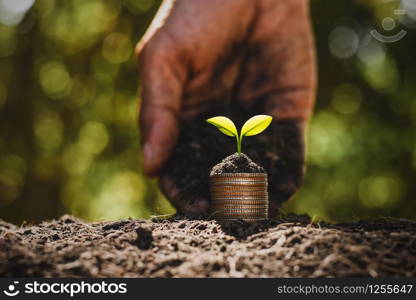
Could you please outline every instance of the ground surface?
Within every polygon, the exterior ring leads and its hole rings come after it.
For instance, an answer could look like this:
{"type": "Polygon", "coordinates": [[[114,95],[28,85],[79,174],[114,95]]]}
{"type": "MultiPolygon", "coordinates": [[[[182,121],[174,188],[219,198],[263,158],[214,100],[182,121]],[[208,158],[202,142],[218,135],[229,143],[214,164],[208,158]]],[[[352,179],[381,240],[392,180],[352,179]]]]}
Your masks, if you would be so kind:
{"type": "Polygon", "coordinates": [[[292,216],[256,224],[238,223],[221,225],[214,221],[191,221],[181,220],[159,221],[127,220],[89,224],[69,216],[64,216],[59,220],[38,225],[19,227],[0,221],[0,276],[82,276],[175,277],[306,277],[370,276],[374,277],[399,276],[416,276],[416,222],[405,220],[384,220],[337,225],[311,223],[308,217],[292,216]]]}

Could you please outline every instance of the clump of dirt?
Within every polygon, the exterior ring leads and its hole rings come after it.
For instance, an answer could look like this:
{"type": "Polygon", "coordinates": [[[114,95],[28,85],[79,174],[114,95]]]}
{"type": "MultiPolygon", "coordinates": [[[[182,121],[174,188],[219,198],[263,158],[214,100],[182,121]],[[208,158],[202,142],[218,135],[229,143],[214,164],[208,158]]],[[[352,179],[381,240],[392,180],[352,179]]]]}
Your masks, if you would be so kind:
{"type": "Polygon", "coordinates": [[[213,167],[210,173],[210,176],[218,175],[226,173],[265,173],[264,168],[260,166],[255,163],[246,155],[242,153],[234,153],[224,159],[218,164],[213,167]]]}
{"type": "Polygon", "coordinates": [[[221,225],[215,221],[189,220],[174,218],[167,220],[136,220],[130,219],[111,222],[85,223],[71,216],[64,216],[58,220],[31,226],[26,225],[19,227],[0,221],[0,277],[207,277],[416,277],[416,221],[385,219],[345,224],[312,223],[308,216],[290,216],[253,223],[237,222],[221,225]]]}

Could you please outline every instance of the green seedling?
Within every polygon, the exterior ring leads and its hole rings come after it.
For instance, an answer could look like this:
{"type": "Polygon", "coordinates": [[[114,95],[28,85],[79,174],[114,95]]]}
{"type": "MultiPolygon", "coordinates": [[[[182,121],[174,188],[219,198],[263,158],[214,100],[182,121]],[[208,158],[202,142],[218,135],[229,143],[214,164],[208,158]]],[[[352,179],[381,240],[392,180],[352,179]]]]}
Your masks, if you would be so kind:
{"type": "Polygon", "coordinates": [[[270,124],[272,120],[272,117],[267,115],[257,115],[247,120],[241,129],[240,133],[239,135],[235,125],[232,120],[228,118],[223,116],[219,116],[208,119],[206,121],[211,124],[215,126],[223,133],[229,136],[235,137],[237,142],[237,151],[240,155],[242,141],[244,136],[253,136],[259,134],[265,130],[270,124]]]}

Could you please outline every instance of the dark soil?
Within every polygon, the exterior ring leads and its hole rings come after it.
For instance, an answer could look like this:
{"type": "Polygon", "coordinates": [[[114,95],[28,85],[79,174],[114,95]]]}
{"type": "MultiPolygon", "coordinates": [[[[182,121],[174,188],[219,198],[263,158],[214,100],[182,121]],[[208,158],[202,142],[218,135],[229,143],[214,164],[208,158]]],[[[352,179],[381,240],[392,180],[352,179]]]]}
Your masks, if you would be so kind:
{"type": "Polygon", "coordinates": [[[210,173],[210,176],[218,175],[226,173],[265,173],[264,168],[260,166],[255,163],[246,155],[242,153],[240,154],[236,153],[229,156],[224,159],[218,164],[213,167],[210,173]]]}
{"type": "Polygon", "coordinates": [[[0,276],[17,277],[24,276],[71,277],[76,276],[99,277],[343,277],[416,277],[416,221],[384,219],[373,221],[334,225],[322,223],[312,223],[307,216],[292,216],[250,224],[238,222],[222,225],[214,221],[188,220],[179,219],[146,221],[129,219],[112,222],[85,223],[71,216],[64,216],[57,221],[45,222],[38,225],[17,227],[0,221],[0,276]]]}

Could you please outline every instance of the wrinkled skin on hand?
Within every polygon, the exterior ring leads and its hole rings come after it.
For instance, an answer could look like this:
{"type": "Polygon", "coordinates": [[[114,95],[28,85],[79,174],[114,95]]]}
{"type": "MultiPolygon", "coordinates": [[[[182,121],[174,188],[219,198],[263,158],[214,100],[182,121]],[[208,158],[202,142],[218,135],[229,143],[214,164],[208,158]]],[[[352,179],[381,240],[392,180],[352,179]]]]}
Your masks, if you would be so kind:
{"type": "MultiPolygon", "coordinates": [[[[209,212],[209,194],[207,188],[193,192],[191,200],[180,192],[183,187],[173,175],[173,170],[182,166],[178,164],[181,158],[174,150],[180,146],[189,148],[189,157],[193,153],[191,137],[185,132],[208,117],[223,115],[233,118],[239,126],[247,119],[256,114],[268,114],[274,117],[271,128],[261,135],[246,139],[243,151],[265,167],[269,174],[270,194],[270,216],[275,215],[279,204],[289,199],[298,189],[303,175],[304,163],[304,134],[306,124],[311,114],[316,84],[314,48],[308,11],[308,0],[209,0],[176,0],[163,3],[154,21],[136,49],[139,59],[139,73],[141,81],[142,99],[140,113],[145,173],[151,176],[157,175],[163,192],[180,212],[191,215],[209,212]]],[[[218,150],[223,157],[233,153],[234,141],[228,140],[230,148],[217,145],[213,139],[211,153],[218,150]]],[[[211,159],[214,164],[218,162],[208,154],[203,159],[211,159]]]]}

